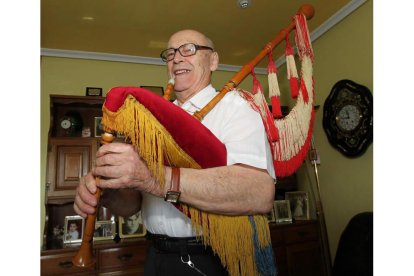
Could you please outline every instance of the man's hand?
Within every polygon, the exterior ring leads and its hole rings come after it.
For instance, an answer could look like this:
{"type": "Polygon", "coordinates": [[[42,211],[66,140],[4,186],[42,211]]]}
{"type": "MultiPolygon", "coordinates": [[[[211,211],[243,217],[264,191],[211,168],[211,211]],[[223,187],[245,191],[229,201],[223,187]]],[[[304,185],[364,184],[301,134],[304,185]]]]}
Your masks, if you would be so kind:
{"type": "Polygon", "coordinates": [[[88,173],[87,175],[81,178],[78,186],[76,190],[76,194],[74,204],[74,209],[77,214],[85,218],[86,218],[88,214],[93,214],[95,211],[98,202],[95,196],[97,189],[95,178],[92,173],[88,173]]]}
{"type": "Polygon", "coordinates": [[[98,151],[96,157],[96,167],[92,169],[92,174],[102,177],[97,185],[101,188],[119,189],[130,188],[149,193],[159,196],[163,196],[163,192],[151,174],[145,162],[138,154],[132,145],[121,143],[113,143],[102,146],[98,151]]]}
{"type": "Polygon", "coordinates": [[[96,210],[98,202],[95,196],[98,187],[104,189],[101,199],[101,203],[108,208],[115,214],[125,216],[135,213],[140,210],[141,204],[141,191],[152,192],[156,192],[163,197],[163,193],[154,180],[144,162],[131,145],[120,143],[112,143],[102,146],[98,151],[96,157],[96,167],[91,170],[86,176],[82,177],[76,191],[74,209],[76,213],[86,218],[88,214],[93,214],[96,210]],[[95,181],[97,176],[99,176],[99,181],[95,181]]]}

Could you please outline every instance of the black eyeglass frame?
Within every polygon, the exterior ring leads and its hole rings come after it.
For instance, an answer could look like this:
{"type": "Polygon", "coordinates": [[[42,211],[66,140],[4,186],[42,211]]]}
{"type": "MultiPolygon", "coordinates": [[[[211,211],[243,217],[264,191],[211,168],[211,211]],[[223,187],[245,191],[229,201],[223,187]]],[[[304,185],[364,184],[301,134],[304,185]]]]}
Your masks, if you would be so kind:
{"type": "Polygon", "coordinates": [[[160,55],[161,59],[165,62],[168,62],[174,59],[175,56],[177,51],[179,52],[182,57],[186,57],[195,55],[196,54],[198,50],[210,50],[214,52],[214,49],[208,46],[198,45],[194,43],[187,43],[182,45],[177,48],[169,48],[162,51],[160,55]],[[185,46],[188,45],[193,45],[195,48],[195,52],[189,55],[184,55],[181,51],[180,49],[183,49],[184,45],[185,46]],[[169,59],[165,58],[163,54],[170,50],[174,50],[174,55],[172,55],[172,58],[168,60],[169,59]]]}

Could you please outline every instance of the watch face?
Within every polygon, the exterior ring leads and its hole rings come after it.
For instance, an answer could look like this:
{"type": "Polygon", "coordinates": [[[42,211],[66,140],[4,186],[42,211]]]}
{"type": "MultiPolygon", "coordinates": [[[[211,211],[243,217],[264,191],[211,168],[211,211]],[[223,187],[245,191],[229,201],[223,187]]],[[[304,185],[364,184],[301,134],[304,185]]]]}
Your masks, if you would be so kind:
{"type": "Polygon", "coordinates": [[[338,127],[344,131],[352,131],[356,129],[359,125],[361,121],[362,115],[361,110],[357,105],[351,104],[347,104],[340,108],[338,114],[337,112],[336,121],[338,127]]]}

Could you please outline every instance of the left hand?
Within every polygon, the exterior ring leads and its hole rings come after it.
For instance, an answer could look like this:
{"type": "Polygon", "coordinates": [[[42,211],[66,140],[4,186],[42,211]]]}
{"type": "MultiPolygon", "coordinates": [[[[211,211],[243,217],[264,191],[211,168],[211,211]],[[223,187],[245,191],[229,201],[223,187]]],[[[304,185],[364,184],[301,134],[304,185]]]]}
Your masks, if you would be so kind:
{"type": "Polygon", "coordinates": [[[110,143],[100,147],[96,155],[96,167],[92,169],[93,175],[102,177],[97,185],[101,188],[117,189],[132,188],[159,196],[163,197],[163,192],[155,179],[151,174],[143,159],[139,155],[132,145],[123,143],[110,143]]]}

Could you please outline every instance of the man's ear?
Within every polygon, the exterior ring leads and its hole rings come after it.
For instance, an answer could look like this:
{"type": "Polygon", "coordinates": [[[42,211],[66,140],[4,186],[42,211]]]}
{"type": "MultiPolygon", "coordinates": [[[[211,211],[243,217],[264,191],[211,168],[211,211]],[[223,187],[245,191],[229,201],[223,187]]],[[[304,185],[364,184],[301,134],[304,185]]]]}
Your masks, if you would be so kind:
{"type": "Polygon", "coordinates": [[[215,71],[218,67],[219,61],[219,56],[217,52],[213,52],[210,56],[210,69],[211,71],[215,71]]]}

